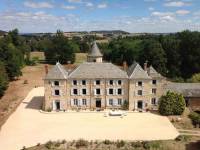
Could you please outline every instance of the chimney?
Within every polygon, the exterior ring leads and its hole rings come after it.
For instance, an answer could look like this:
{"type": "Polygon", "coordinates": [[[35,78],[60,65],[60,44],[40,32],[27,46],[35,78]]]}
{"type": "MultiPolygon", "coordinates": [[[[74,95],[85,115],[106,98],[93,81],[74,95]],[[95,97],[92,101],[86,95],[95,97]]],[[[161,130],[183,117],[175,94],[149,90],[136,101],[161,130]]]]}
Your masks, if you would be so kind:
{"type": "Polygon", "coordinates": [[[45,65],[45,73],[47,76],[48,72],[48,65],[45,65]]]}
{"type": "Polygon", "coordinates": [[[123,70],[126,71],[127,69],[127,62],[125,61],[123,61],[123,70]]]}
{"type": "Polygon", "coordinates": [[[148,63],[148,61],[145,61],[144,66],[144,71],[147,71],[148,63]]]}

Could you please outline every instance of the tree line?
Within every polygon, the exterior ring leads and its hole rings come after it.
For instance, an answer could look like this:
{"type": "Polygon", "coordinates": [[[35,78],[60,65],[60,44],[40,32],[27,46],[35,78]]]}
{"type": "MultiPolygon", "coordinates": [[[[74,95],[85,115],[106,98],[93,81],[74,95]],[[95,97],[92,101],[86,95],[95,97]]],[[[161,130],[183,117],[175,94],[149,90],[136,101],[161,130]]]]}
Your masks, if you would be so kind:
{"type": "Polygon", "coordinates": [[[175,80],[182,80],[190,78],[194,74],[200,72],[200,32],[183,31],[183,32],[173,34],[165,35],[149,35],[143,36],[122,38],[114,39],[108,44],[100,44],[101,49],[103,49],[104,57],[105,60],[110,61],[117,64],[121,64],[125,61],[130,65],[135,61],[139,62],[142,66],[145,61],[148,61],[149,65],[153,65],[162,75],[166,76],[175,80]]]}
{"type": "Polygon", "coordinates": [[[26,62],[29,58],[30,54],[30,49],[26,42],[26,39],[20,36],[19,37],[18,31],[19,30],[15,29],[11,31],[7,34],[7,35],[1,38],[0,39],[0,97],[3,96],[4,92],[8,85],[9,81],[11,81],[15,79],[21,75],[22,74],[21,69],[26,63],[26,62]]]}

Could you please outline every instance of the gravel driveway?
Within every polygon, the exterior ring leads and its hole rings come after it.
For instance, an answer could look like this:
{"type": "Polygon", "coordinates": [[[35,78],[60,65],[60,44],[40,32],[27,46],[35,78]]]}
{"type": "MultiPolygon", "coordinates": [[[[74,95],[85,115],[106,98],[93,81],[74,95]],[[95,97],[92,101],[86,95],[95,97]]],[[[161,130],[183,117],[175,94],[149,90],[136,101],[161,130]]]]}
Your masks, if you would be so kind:
{"type": "Polygon", "coordinates": [[[159,140],[174,139],[178,134],[177,130],[173,126],[166,117],[156,115],[149,113],[128,113],[124,118],[116,117],[103,117],[103,113],[62,113],[46,114],[39,112],[39,111],[44,93],[44,87],[40,87],[38,88],[34,88],[20,105],[15,112],[11,115],[7,121],[3,126],[0,132],[0,149],[5,150],[12,150],[19,149],[25,146],[27,147],[36,145],[38,143],[44,143],[50,140],[56,140],[63,139],[70,140],[82,138],[90,140],[100,139],[101,140],[106,139],[115,140],[119,139],[130,140],[159,140]]]}

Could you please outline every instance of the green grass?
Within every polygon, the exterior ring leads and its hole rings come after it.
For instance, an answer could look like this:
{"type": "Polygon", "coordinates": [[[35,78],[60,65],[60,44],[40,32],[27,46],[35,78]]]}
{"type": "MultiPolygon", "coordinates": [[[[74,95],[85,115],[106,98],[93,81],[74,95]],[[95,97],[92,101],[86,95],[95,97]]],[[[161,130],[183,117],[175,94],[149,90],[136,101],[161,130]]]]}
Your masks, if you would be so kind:
{"type": "Polygon", "coordinates": [[[80,64],[86,61],[87,59],[87,53],[75,53],[75,64],[80,64]]]}

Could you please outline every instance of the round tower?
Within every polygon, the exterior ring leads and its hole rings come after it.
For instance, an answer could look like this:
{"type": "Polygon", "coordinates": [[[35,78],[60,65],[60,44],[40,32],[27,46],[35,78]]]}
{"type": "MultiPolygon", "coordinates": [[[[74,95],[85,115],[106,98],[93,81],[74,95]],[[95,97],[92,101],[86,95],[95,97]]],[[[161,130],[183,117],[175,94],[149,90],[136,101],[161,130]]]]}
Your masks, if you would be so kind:
{"type": "Polygon", "coordinates": [[[101,52],[100,51],[100,50],[97,45],[95,41],[94,42],[92,46],[91,50],[87,56],[87,61],[90,62],[99,62],[97,63],[102,62],[102,58],[103,56],[101,52]]]}

